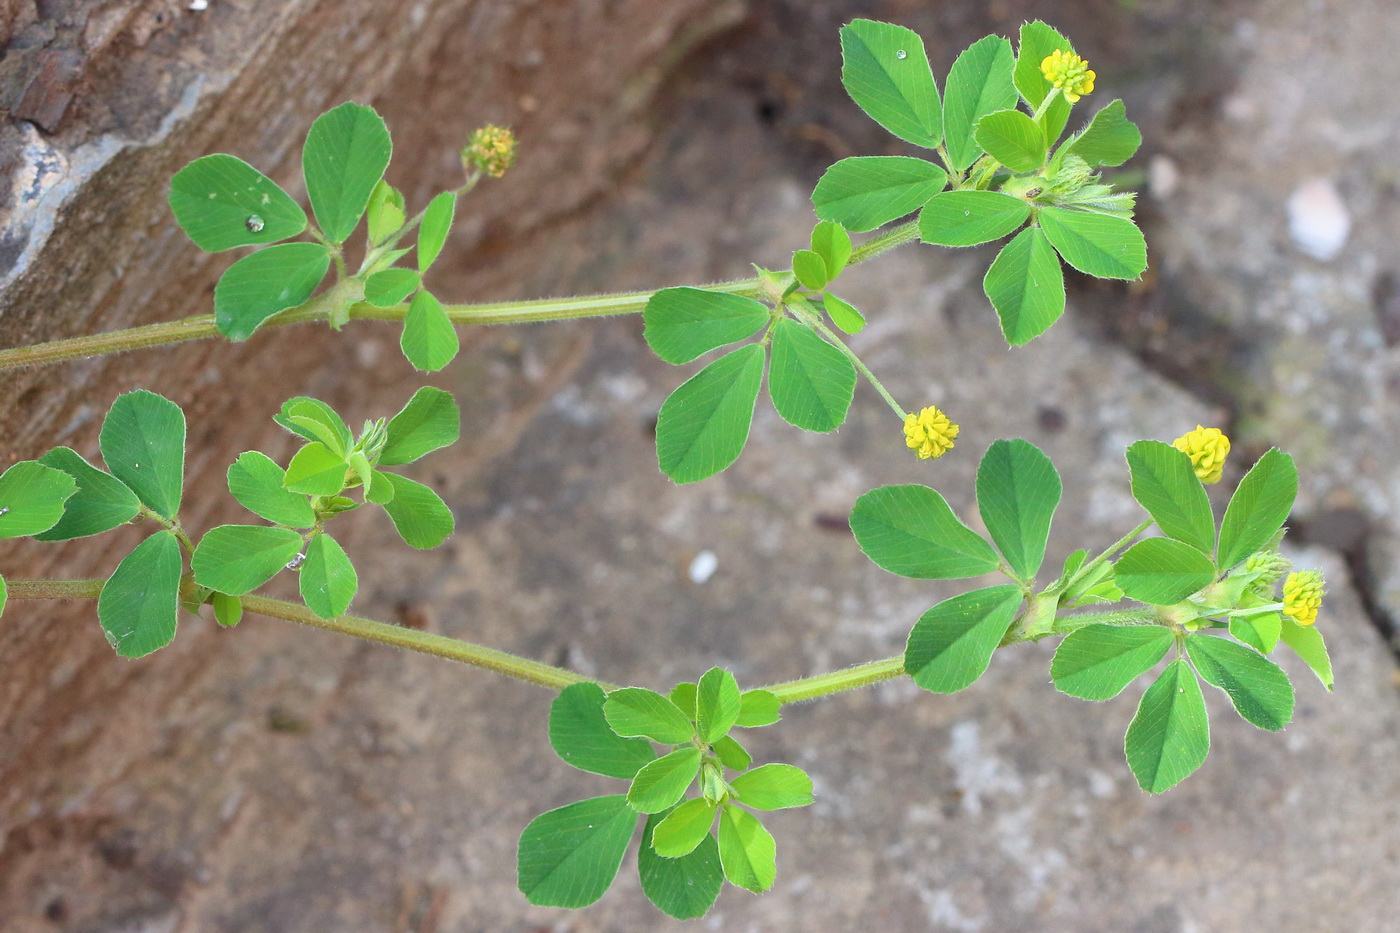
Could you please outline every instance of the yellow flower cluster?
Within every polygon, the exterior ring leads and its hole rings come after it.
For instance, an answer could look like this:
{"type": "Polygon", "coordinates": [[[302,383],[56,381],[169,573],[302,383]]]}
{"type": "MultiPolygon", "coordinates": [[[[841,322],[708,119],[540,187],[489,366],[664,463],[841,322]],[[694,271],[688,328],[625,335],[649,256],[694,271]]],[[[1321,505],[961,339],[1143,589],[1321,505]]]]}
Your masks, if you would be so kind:
{"type": "Polygon", "coordinates": [[[1088,68],[1087,61],[1072,52],[1065,52],[1058,49],[1042,60],[1041,69],[1045,77],[1055,88],[1060,88],[1067,102],[1074,103],[1083,95],[1093,92],[1096,73],[1088,68]]]}
{"type": "Polygon", "coordinates": [[[1222,477],[1223,467],[1230,450],[1230,440],[1217,428],[1208,428],[1198,425],[1196,429],[1174,440],[1171,445],[1189,455],[1197,477],[1205,484],[1211,484],[1219,481],[1222,477]]]}
{"type": "Polygon", "coordinates": [[[923,409],[917,414],[906,414],[904,426],[907,446],[916,452],[920,459],[931,459],[940,457],[954,446],[954,441],[958,436],[960,428],[936,407],[930,406],[923,409]]]}
{"type": "Polygon", "coordinates": [[[1283,588],[1283,614],[1290,616],[1298,625],[1309,626],[1315,623],[1325,591],[1322,572],[1315,570],[1290,573],[1285,580],[1283,588]]]}
{"type": "Polygon", "coordinates": [[[510,128],[489,124],[474,131],[461,154],[464,166],[478,168],[492,177],[500,178],[514,162],[516,155],[516,140],[510,128]]]}

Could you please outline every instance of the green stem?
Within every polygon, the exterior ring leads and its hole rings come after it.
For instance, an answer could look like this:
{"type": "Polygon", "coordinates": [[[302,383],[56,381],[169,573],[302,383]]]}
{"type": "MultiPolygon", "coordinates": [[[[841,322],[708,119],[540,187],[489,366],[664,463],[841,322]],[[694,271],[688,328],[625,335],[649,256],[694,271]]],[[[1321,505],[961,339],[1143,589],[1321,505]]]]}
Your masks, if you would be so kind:
{"type": "Polygon", "coordinates": [[[878,392],[887,404],[903,422],[907,414],[866,365],[820,318],[805,300],[798,303],[789,302],[789,306],[794,308],[805,321],[819,331],[834,347],[840,351],[878,392]]]}
{"type": "Polygon", "coordinates": [[[1108,548],[1079,568],[1066,584],[1064,588],[1065,593],[1071,591],[1074,584],[1091,572],[1118,550],[1128,544],[1134,538],[1146,531],[1153,523],[1152,518],[1143,522],[1108,548]]]}
{"type": "Polygon", "coordinates": [[[776,695],[782,703],[786,704],[814,699],[871,685],[896,678],[904,675],[904,657],[899,656],[868,662],[841,670],[771,685],[761,688],[776,695]]]}
{"type": "Polygon", "coordinates": [[[871,259],[905,244],[916,241],[919,236],[918,220],[905,223],[873,238],[854,248],[847,264],[848,267],[871,259]]]}
{"type": "Polygon", "coordinates": [[[1089,625],[1098,623],[1123,626],[1162,625],[1153,609],[1140,610],[1119,610],[1079,614],[1057,617],[1049,634],[1054,635],[1065,635],[1089,625]]]}

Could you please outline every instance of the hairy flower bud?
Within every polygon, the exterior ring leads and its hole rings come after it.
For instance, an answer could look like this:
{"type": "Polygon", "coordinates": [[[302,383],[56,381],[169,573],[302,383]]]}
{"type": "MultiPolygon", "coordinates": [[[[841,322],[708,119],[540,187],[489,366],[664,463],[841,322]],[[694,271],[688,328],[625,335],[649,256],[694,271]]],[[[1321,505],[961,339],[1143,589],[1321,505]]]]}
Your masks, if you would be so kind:
{"type": "Polygon", "coordinates": [[[1217,428],[1205,428],[1198,424],[1196,429],[1174,440],[1172,445],[1189,456],[1196,474],[1203,484],[1211,484],[1219,481],[1222,477],[1223,467],[1230,450],[1230,440],[1217,428]]]}
{"type": "Polygon", "coordinates": [[[960,430],[959,426],[934,406],[924,407],[918,414],[908,414],[905,419],[904,430],[907,446],[915,451],[920,459],[938,458],[952,448],[960,430]]]}

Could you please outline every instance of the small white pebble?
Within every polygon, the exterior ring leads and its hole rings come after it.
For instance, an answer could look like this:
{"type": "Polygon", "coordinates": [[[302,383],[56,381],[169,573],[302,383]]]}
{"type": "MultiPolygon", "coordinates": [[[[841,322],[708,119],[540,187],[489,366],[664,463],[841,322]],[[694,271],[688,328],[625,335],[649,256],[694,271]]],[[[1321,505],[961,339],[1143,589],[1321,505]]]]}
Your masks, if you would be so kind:
{"type": "Polygon", "coordinates": [[[1148,183],[1149,191],[1156,200],[1166,201],[1176,192],[1180,179],[1180,172],[1174,160],[1164,154],[1156,154],[1150,159],[1148,167],[1148,183]]]}
{"type": "Polygon", "coordinates": [[[190,0],[187,8],[191,11],[203,11],[208,9],[208,0],[190,0]]]}
{"type": "Polygon", "coordinates": [[[692,583],[699,585],[707,582],[714,574],[718,567],[718,559],[714,552],[707,550],[700,552],[694,557],[689,566],[689,577],[692,583]]]}
{"type": "Polygon", "coordinates": [[[1331,180],[1323,178],[1313,178],[1302,183],[1294,191],[1288,200],[1289,230],[1295,243],[1301,251],[1319,260],[1328,261],[1339,255],[1349,235],[1351,220],[1345,205],[1331,180]]]}

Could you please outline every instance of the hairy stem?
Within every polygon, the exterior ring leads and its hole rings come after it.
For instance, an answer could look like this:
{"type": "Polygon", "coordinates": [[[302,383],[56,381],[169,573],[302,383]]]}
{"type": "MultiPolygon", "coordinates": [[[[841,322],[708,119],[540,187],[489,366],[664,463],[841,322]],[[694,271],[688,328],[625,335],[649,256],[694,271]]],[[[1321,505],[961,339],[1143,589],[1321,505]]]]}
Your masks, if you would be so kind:
{"type": "Polygon", "coordinates": [[[774,694],[785,704],[814,699],[871,685],[904,675],[904,657],[900,656],[872,661],[832,672],[770,685],[762,688],[774,694]]]}

